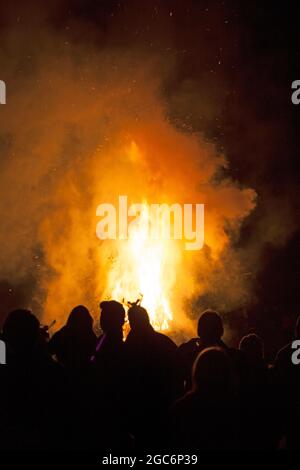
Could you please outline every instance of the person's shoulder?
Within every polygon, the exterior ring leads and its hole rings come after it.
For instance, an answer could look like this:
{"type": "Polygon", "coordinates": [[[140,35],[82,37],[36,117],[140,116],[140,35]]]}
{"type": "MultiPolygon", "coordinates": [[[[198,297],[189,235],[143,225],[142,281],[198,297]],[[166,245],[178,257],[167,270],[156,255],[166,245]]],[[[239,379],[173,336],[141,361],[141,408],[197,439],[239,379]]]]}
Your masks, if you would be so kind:
{"type": "Polygon", "coordinates": [[[50,351],[51,349],[51,348],[59,346],[63,341],[65,337],[66,333],[66,327],[64,326],[59,330],[55,332],[51,338],[50,338],[49,343],[50,351]]]}
{"type": "Polygon", "coordinates": [[[63,326],[63,327],[56,331],[51,338],[51,339],[56,338],[57,338],[61,337],[65,335],[67,330],[66,326],[63,326]]]}
{"type": "Polygon", "coordinates": [[[188,341],[181,344],[178,348],[179,353],[185,354],[195,350],[198,350],[200,346],[200,342],[199,338],[193,338],[188,341]]]}
{"type": "Polygon", "coordinates": [[[245,359],[245,355],[243,351],[239,349],[232,347],[226,347],[225,352],[227,352],[227,354],[239,360],[243,360],[245,359]]]}
{"type": "Polygon", "coordinates": [[[191,391],[189,391],[183,396],[176,400],[172,405],[170,409],[171,413],[175,415],[186,414],[186,411],[191,407],[192,407],[197,400],[195,394],[191,391]]]}
{"type": "Polygon", "coordinates": [[[162,345],[163,344],[168,347],[170,348],[177,349],[177,346],[173,340],[168,336],[162,333],[158,332],[156,332],[156,337],[162,345]]]}
{"type": "Polygon", "coordinates": [[[292,344],[292,342],[290,342],[280,349],[279,350],[277,354],[278,355],[280,356],[285,355],[289,352],[290,352],[292,344]]]}
{"type": "Polygon", "coordinates": [[[191,338],[191,339],[181,344],[181,345],[178,347],[183,349],[185,348],[189,348],[194,346],[198,346],[200,342],[200,339],[197,337],[193,338],[191,338]]]}
{"type": "Polygon", "coordinates": [[[277,353],[275,360],[275,365],[278,365],[286,361],[287,357],[288,358],[290,359],[292,348],[291,349],[292,343],[290,342],[279,350],[277,353]]]}

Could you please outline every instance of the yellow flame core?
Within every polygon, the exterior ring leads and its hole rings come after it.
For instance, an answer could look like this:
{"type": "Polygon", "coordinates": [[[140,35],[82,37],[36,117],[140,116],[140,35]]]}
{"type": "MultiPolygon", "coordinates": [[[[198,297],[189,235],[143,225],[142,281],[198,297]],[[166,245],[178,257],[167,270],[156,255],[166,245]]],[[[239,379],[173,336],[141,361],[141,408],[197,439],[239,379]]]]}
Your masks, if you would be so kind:
{"type": "Polygon", "coordinates": [[[149,228],[151,223],[149,206],[144,203],[138,217],[128,226],[128,240],[117,240],[117,253],[108,277],[108,284],[107,293],[108,297],[121,301],[135,301],[139,298],[142,298],[142,304],[147,310],[149,314],[151,323],[155,329],[162,330],[169,330],[173,317],[170,302],[170,294],[175,281],[171,266],[175,258],[171,240],[160,239],[152,239],[149,235],[149,228]]]}

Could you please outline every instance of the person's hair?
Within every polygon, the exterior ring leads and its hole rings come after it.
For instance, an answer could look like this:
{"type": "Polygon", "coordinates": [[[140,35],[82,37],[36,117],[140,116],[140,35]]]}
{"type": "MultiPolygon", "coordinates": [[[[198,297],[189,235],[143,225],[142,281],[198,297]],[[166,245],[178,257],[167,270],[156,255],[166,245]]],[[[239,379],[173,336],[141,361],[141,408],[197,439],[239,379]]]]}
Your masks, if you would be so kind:
{"type": "Polygon", "coordinates": [[[102,301],[100,304],[101,313],[100,318],[100,325],[103,332],[109,332],[114,331],[121,330],[124,324],[125,320],[125,309],[121,303],[113,300],[109,301],[102,301]]]}
{"type": "Polygon", "coordinates": [[[251,359],[252,360],[258,360],[263,359],[264,355],[264,349],[263,340],[256,334],[252,333],[243,337],[240,342],[239,347],[240,350],[243,351],[247,358],[251,359]]]}
{"type": "Polygon", "coordinates": [[[224,332],[222,319],[218,312],[211,310],[205,310],[200,316],[198,323],[198,335],[204,343],[211,344],[219,341],[223,335],[224,332]]]}
{"type": "Polygon", "coordinates": [[[147,310],[139,305],[134,305],[129,308],[128,313],[128,318],[131,330],[142,330],[149,327],[150,325],[150,321],[149,316],[147,310]]]}
{"type": "Polygon", "coordinates": [[[34,347],[37,344],[40,332],[40,323],[36,316],[29,310],[25,309],[18,309],[9,313],[3,325],[3,338],[11,349],[17,352],[28,351],[34,347]]]}
{"type": "Polygon", "coordinates": [[[78,332],[81,334],[92,329],[93,325],[93,319],[89,311],[86,307],[82,305],[77,305],[79,306],[74,307],[71,312],[68,318],[66,325],[69,330],[74,332],[78,332]]]}
{"type": "Polygon", "coordinates": [[[192,390],[196,392],[205,392],[212,395],[225,394],[223,395],[233,394],[235,387],[235,379],[231,361],[226,352],[222,349],[218,347],[211,347],[205,349],[199,353],[194,363],[192,371],[192,390]]]}

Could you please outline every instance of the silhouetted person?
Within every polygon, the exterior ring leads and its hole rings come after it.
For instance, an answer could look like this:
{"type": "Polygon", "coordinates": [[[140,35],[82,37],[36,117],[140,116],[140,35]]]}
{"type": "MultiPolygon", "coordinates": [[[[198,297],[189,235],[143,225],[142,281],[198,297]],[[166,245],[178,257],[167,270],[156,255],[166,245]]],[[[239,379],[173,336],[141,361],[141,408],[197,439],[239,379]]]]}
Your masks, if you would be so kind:
{"type": "Polygon", "coordinates": [[[197,332],[199,336],[181,345],[178,350],[178,361],[182,380],[185,384],[185,389],[188,390],[191,385],[191,376],[192,366],[196,358],[201,351],[208,347],[218,347],[224,350],[232,360],[238,376],[239,382],[243,384],[244,378],[244,362],[242,354],[237,350],[228,347],[222,339],[224,332],[222,317],[216,311],[210,310],[206,310],[199,316],[197,332]]]}
{"type": "Polygon", "coordinates": [[[236,449],[239,445],[238,439],[239,431],[238,411],[236,405],[236,379],[232,362],[223,348],[211,347],[202,351],[197,357],[192,370],[192,387],[185,396],[176,402],[171,409],[171,423],[172,447],[182,451],[196,450],[227,449],[236,449]]]}
{"type": "Polygon", "coordinates": [[[64,369],[68,387],[68,411],[69,439],[71,448],[80,449],[89,449],[92,445],[93,429],[92,431],[93,415],[93,404],[90,398],[91,392],[92,380],[90,368],[91,365],[90,360],[96,346],[97,338],[93,330],[93,319],[88,310],[85,306],[79,305],[74,308],[71,312],[65,326],[54,334],[49,343],[49,350],[57,359],[64,369]]]}
{"type": "Polygon", "coordinates": [[[164,334],[156,332],[150,323],[147,311],[139,305],[135,305],[128,309],[128,318],[130,326],[130,331],[125,342],[125,351],[127,378],[127,399],[131,429],[136,439],[136,443],[139,448],[149,449],[156,446],[161,438],[162,422],[165,417],[164,414],[174,398],[176,391],[175,370],[176,344],[164,334]]]}
{"type": "Polygon", "coordinates": [[[33,356],[36,352],[40,342],[40,325],[39,321],[29,310],[19,309],[11,312],[6,319],[3,328],[3,338],[6,344],[7,350],[7,360],[8,364],[13,363],[25,363],[33,358],[33,356]]]}
{"type": "Polygon", "coordinates": [[[265,370],[267,367],[266,363],[264,359],[264,347],[262,339],[254,333],[252,333],[247,335],[242,338],[239,345],[239,349],[243,351],[248,364],[252,367],[258,370],[265,370]]]}
{"type": "Polygon", "coordinates": [[[91,357],[95,349],[97,338],[93,330],[93,320],[87,308],[81,305],[79,305],[72,310],[68,318],[66,325],[54,334],[49,343],[49,349],[52,355],[55,355],[59,363],[71,370],[80,370],[88,365],[91,357]]]}
{"type": "Polygon", "coordinates": [[[245,385],[241,399],[243,414],[243,428],[242,432],[243,440],[242,444],[243,448],[254,449],[275,449],[277,445],[279,436],[279,427],[276,406],[272,389],[272,378],[271,371],[265,361],[264,356],[264,347],[263,340],[257,335],[253,333],[245,336],[241,339],[239,347],[244,354],[246,368],[245,381],[245,385]]]}
{"type": "Polygon", "coordinates": [[[106,367],[107,363],[116,360],[118,361],[123,351],[124,344],[123,339],[123,328],[125,321],[125,311],[123,305],[116,301],[112,300],[110,301],[104,301],[100,303],[100,308],[101,312],[100,317],[100,324],[103,334],[98,339],[95,353],[92,357],[91,360],[99,365],[99,367],[101,362],[101,367],[106,367]]]}
{"type": "Polygon", "coordinates": [[[91,358],[91,362],[96,371],[101,383],[101,391],[102,399],[106,395],[115,406],[122,401],[124,358],[123,326],[125,321],[125,311],[123,305],[116,301],[113,300],[109,301],[104,301],[100,303],[100,325],[103,333],[98,339],[95,351],[91,358]]]}
{"type": "MultiPolygon", "coordinates": [[[[278,399],[278,407],[281,411],[282,423],[282,431],[286,439],[286,444],[289,449],[300,449],[300,432],[299,428],[300,414],[300,364],[297,365],[292,362],[292,355],[295,350],[292,347],[292,342],[291,342],[279,351],[276,357],[274,368],[274,376],[277,387],[278,399]]],[[[297,320],[295,329],[294,340],[300,340],[300,315],[297,320]]]]}
{"type": "Polygon", "coordinates": [[[1,415],[0,448],[29,449],[41,449],[60,448],[65,430],[66,421],[63,414],[66,396],[62,371],[47,352],[39,321],[29,310],[20,309],[11,312],[6,319],[3,328],[3,336],[7,349],[7,365],[0,367],[0,377],[1,415]],[[58,416],[60,417],[60,424],[57,429],[56,425],[58,416]]]}
{"type": "Polygon", "coordinates": [[[100,303],[100,325],[102,330],[102,334],[98,339],[95,351],[91,358],[91,365],[94,372],[94,382],[92,387],[95,398],[94,407],[94,415],[101,417],[97,420],[94,434],[96,438],[96,442],[105,448],[120,450],[128,450],[131,446],[131,440],[124,425],[124,409],[126,405],[124,402],[124,383],[127,379],[125,375],[124,362],[124,352],[123,329],[125,318],[125,311],[122,304],[114,300],[104,301],[100,303]]]}

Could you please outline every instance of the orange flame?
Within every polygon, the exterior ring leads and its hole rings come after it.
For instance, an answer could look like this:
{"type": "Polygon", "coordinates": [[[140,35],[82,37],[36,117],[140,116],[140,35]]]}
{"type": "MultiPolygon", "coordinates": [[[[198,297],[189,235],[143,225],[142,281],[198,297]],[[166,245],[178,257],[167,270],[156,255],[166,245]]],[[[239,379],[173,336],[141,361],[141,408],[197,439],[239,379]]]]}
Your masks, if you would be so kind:
{"type": "Polygon", "coordinates": [[[149,206],[144,203],[143,208],[135,224],[129,228],[129,236],[128,240],[119,240],[117,243],[117,254],[108,276],[106,291],[106,296],[121,301],[124,299],[130,301],[142,298],[142,304],[148,310],[151,322],[154,327],[160,330],[165,330],[169,329],[173,316],[170,305],[170,301],[169,297],[175,281],[173,273],[175,272],[175,258],[173,251],[176,249],[171,240],[165,240],[161,239],[155,240],[149,238],[148,234],[148,230],[150,222],[150,213],[149,206]]]}

